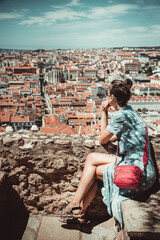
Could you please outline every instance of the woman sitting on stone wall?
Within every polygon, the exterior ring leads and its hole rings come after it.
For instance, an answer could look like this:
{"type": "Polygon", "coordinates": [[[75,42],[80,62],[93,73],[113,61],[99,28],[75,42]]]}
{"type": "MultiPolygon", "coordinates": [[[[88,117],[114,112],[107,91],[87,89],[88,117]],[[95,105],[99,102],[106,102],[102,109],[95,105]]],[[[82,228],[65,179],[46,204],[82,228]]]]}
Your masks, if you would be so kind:
{"type": "MultiPolygon", "coordinates": [[[[96,195],[98,186],[97,179],[99,179],[103,181],[102,193],[104,202],[107,206],[108,213],[118,220],[122,228],[123,224],[121,210],[121,202],[129,198],[134,198],[141,195],[141,194],[152,186],[155,180],[155,171],[150,152],[150,147],[148,144],[148,161],[142,183],[138,189],[130,189],[118,188],[113,182],[114,170],[115,166],[116,156],[114,155],[99,153],[95,152],[88,155],[82,175],[76,192],[71,202],[59,208],[57,215],[62,222],[68,222],[68,220],[75,219],[80,222],[84,222],[85,220],[84,216],[87,208],[96,195]]],[[[127,103],[131,96],[130,87],[131,89],[132,84],[131,80],[127,79],[125,81],[115,80],[110,84],[108,92],[108,101],[102,103],[102,110],[101,129],[100,144],[106,144],[110,141],[118,140],[119,150],[117,156],[117,165],[125,164],[137,166],[141,169],[144,170],[143,160],[144,148],[146,137],[146,126],[143,120],[137,112],[129,105],[127,103]],[[114,107],[116,111],[108,124],[108,110],[110,106],[114,107]]]]}

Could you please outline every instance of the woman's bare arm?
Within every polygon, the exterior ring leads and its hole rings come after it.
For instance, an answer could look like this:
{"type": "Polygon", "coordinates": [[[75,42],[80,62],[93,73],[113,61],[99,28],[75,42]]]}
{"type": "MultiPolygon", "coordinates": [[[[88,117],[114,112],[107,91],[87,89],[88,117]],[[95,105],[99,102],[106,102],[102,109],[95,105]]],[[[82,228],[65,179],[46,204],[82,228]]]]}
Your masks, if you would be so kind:
{"type": "Polygon", "coordinates": [[[102,104],[102,109],[103,109],[102,113],[101,124],[101,132],[100,141],[99,139],[100,144],[104,144],[108,143],[108,142],[111,138],[113,135],[113,134],[106,129],[106,128],[108,124],[108,106],[107,109],[106,107],[104,111],[103,106],[102,104]]]}
{"type": "Polygon", "coordinates": [[[112,142],[116,141],[118,139],[116,135],[113,135],[110,140],[112,142]]]}

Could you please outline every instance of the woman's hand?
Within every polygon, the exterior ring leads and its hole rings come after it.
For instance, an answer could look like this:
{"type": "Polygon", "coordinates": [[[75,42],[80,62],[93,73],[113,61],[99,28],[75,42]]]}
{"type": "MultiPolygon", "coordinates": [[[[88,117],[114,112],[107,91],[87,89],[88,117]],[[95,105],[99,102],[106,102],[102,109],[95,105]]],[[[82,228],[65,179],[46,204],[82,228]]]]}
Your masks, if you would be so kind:
{"type": "Polygon", "coordinates": [[[108,110],[110,106],[111,105],[107,102],[109,101],[103,101],[102,104],[102,110],[106,112],[107,110],[108,112],[108,110]]]}

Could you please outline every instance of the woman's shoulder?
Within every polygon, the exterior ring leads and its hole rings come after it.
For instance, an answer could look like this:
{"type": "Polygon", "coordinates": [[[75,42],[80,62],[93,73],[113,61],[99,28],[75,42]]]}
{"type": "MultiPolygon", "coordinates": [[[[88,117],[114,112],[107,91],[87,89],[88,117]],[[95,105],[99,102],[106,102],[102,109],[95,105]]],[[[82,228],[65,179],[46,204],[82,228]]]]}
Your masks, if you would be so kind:
{"type": "Polygon", "coordinates": [[[111,119],[111,123],[116,122],[114,121],[118,122],[121,122],[125,120],[126,118],[125,113],[123,111],[117,110],[119,111],[116,111],[113,115],[111,119]]]}
{"type": "Polygon", "coordinates": [[[127,121],[132,122],[134,118],[139,117],[135,115],[137,114],[136,113],[134,109],[129,105],[125,105],[125,106],[121,108],[117,111],[114,114],[111,119],[112,121],[112,123],[116,121],[117,122],[122,123],[127,121]]]}
{"type": "Polygon", "coordinates": [[[120,108],[119,110],[114,113],[115,118],[116,117],[123,118],[124,117],[133,111],[134,111],[132,107],[129,105],[125,105],[125,106],[120,108]]]}
{"type": "Polygon", "coordinates": [[[139,119],[140,116],[132,107],[131,105],[126,105],[119,110],[119,115],[124,116],[122,117],[127,117],[128,119],[131,118],[132,119],[134,117],[138,117],[139,119]]]}

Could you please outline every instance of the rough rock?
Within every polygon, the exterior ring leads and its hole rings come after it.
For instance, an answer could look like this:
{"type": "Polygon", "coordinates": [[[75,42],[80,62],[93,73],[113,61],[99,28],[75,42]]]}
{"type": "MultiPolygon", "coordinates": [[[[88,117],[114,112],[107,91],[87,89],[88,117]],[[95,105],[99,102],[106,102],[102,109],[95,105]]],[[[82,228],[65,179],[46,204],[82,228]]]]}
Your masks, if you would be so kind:
{"type": "Polygon", "coordinates": [[[9,136],[7,136],[3,138],[3,145],[7,147],[11,146],[13,142],[13,139],[9,136]]]}
{"type": "Polygon", "coordinates": [[[63,139],[61,140],[57,140],[56,139],[55,144],[61,145],[59,146],[64,147],[70,148],[72,144],[70,140],[67,140],[63,139]]]}
{"type": "Polygon", "coordinates": [[[35,147],[34,146],[32,142],[30,142],[23,145],[24,146],[19,146],[20,149],[25,150],[31,150],[35,147]]]}
{"type": "Polygon", "coordinates": [[[35,186],[41,184],[43,180],[43,179],[40,175],[33,173],[29,175],[28,178],[28,183],[35,186]]]}
{"type": "MultiPolygon", "coordinates": [[[[1,139],[0,158],[0,167],[1,171],[0,176],[0,181],[2,194],[0,196],[0,202],[2,203],[8,197],[9,199],[9,189],[12,188],[17,195],[16,198],[22,199],[27,210],[34,214],[41,212],[43,214],[53,214],[59,205],[71,200],[78,185],[87,155],[92,152],[96,151],[106,153],[104,146],[99,145],[99,137],[91,135],[87,136],[79,135],[75,136],[65,135],[50,135],[16,133],[12,134],[0,134],[1,139]]],[[[101,200],[100,190],[93,203],[88,211],[93,214],[93,213],[102,216],[106,214],[105,207],[101,200]]],[[[157,164],[160,169],[160,144],[155,137],[152,141],[154,148],[157,164]]],[[[116,143],[108,147],[109,151],[111,151],[116,148],[116,143]]]]}
{"type": "Polygon", "coordinates": [[[84,146],[89,148],[93,148],[94,146],[95,145],[93,140],[85,140],[83,144],[84,146]]]}

